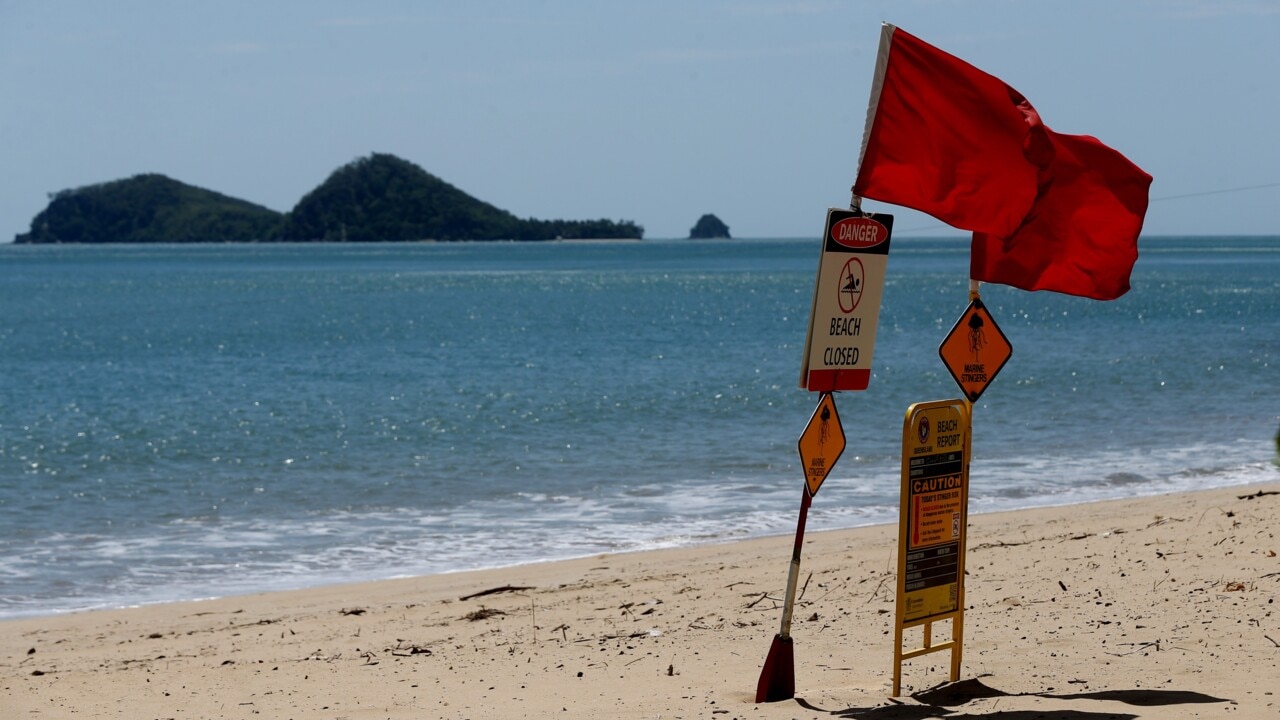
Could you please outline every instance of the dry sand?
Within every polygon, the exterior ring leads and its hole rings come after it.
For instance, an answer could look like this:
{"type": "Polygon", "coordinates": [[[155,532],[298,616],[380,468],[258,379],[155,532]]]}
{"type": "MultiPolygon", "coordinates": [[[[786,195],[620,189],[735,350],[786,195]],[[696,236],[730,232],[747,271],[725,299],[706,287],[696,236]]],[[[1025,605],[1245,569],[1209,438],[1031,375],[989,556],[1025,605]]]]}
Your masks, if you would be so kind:
{"type": "Polygon", "coordinates": [[[963,680],[947,685],[946,653],[918,658],[905,666],[903,697],[890,699],[897,526],[809,534],[805,546],[794,628],[796,699],[754,704],[756,682],[780,618],[792,537],[781,537],[681,550],[615,555],[505,569],[0,622],[0,719],[40,718],[817,718],[928,719],[1280,718],[1280,492],[1280,484],[1266,485],[970,517],[963,680]]]}

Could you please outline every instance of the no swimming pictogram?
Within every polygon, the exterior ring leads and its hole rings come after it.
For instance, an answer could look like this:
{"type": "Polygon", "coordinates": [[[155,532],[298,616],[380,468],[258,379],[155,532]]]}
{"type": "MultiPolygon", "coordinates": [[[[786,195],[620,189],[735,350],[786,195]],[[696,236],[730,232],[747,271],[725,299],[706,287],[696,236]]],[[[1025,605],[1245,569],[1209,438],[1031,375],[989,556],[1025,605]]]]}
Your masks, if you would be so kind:
{"type": "Polygon", "coordinates": [[[838,285],[839,291],[838,303],[840,310],[846,314],[852,313],[858,306],[861,299],[865,280],[865,269],[861,260],[854,256],[847,261],[841,271],[840,281],[838,285]]]}

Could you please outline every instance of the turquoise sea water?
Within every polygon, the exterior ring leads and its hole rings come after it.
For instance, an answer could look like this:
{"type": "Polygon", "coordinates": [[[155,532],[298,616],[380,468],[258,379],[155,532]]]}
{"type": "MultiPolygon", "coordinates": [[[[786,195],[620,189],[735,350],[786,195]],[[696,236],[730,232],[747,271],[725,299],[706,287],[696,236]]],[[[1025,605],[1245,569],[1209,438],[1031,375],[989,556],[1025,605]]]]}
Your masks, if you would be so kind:
{"type": "MultiPolygon", "coordinates": [[[[795,444],[818,398],[796,387],[818,256],[817,240],[691,242],[46,247],[0,246],[0,618],[530,562],[605,552],[704,543],[792,531],[803,481],[795,444]]],[[[984,285],[982,297],[1015,349],[1012,359],[975,407],[971,507],[974,512],[1280,479],[1273,460],[1280,400],[1280,238],[1144,238],[1130,294],[1110,303],[984,285]]],[[[819,530],[895,520],[903,413],[912,402],[959,397],[936,348],[968,303],[966,241],[897,238],[890,257],[870,388],[836,397],[849,446],[812,505],[810,529],[819,530]]]]}

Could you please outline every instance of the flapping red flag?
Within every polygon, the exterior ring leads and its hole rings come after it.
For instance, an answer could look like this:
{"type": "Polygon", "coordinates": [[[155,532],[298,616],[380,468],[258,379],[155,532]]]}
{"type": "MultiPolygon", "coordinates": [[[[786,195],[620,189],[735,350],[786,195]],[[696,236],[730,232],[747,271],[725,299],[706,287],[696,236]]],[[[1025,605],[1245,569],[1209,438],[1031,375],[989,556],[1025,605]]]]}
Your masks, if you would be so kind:
{"type": "Polygon", "coordinates": [[[1026,159],[1023,143],[1029,132],[1024,118],[1011,101],[1007,84],[889,24],[883,25],[857,180],[853,187],[853,194],[919,210],[955,227],[1004,236],[1016,230],[1036,199],[1036,170],[1026,159]]]}
{"type": "Polygon", "coordinates": [[[1124,293],[1137,255],[1137,240],[1146,211],[1151,176],[1094,137],[1057,134],[1043,124],[1037,112],[1021,94],[997,78],[888,24],[884,25],[854,195],[917,209],[953,226],[973,231],[971,278],[1031,290],[1048,290],[1097,299],[1112,299],[1124,293]]]}
{"type": "Polygon", "coordinates": [[[1023,225],[1007,237],[975,232],[971,247],[971,279],[1014,286],[1026,290],[1049,290],[1100,300],[1113,300],[1130,290],[1129,277],[1138,256],[1137,244],[1148,202],[1148,191],[1152,178],[1121,155],[1090,136],[1060,135],[1046,129],[1046,142],[1053,144],[1053,160],[1042,170],[1041,191],[1023,225]]]}

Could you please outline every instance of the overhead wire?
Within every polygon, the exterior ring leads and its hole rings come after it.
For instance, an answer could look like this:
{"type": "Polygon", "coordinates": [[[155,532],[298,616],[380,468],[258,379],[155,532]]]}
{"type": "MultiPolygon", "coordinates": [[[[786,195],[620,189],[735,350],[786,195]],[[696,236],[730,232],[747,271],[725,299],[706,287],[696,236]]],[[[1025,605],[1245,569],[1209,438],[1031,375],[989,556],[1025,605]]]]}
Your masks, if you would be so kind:
{"type": "MultiPolygon", "coordinates": [[[[1280,181],[1260,184],[1221,189],[1201,191],[1176,195],[1164,196],[1150,199],[1148,203],[1153,203],[1214,195],[1280,187],[1280,181]]],[[[940,229],[951,227],[943,223],[939,222],[926,226],[919,226],[900,230],[901,233],[940,229]]]]}

